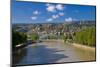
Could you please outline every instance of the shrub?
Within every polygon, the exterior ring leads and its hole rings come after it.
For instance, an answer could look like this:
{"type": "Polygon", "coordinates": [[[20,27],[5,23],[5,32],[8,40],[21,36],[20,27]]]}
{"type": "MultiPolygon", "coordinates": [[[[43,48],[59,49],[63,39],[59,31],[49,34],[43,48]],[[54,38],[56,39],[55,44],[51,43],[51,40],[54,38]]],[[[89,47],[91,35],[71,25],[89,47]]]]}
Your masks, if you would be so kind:
{"type": "Polygon", "coordinates": [[[95,46],[96,38],[95,34],[96,36],[95,32],[96,34],[95,27],[90,27],[88,28],[87,28],[81,31],[77,32],[76,33],[75,37],[74,38],[76,43],[84,44],[90,46],[95,46]]]}
{"type": "Polygon", "coordinates": [[[30,38],[34,41],[38,40],[39,38],[38,34],[32,34],[30,38]]]}
{"type": "Polygon", "coordinates": [[[23,43],[27,41],[27,35],[24,33],[18,32],[13,30],[12,33],[12,46],[14,47],[19,44],[23,43]]]}

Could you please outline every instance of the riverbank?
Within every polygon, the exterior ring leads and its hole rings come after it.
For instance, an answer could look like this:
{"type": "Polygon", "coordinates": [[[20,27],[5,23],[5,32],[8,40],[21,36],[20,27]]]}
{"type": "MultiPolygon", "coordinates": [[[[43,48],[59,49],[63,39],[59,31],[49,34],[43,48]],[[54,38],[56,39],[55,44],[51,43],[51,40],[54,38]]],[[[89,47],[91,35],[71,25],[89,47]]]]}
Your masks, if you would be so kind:
{"type": "MultiPolygon", "coordinates": [[[[95,49],[97,48],[88,46],[82,44],[72,43],[70,44],[77,48],[85,50],[89,50],[90,51],[95,52],[95,49]]],[[[56,42],[54,41],[64,43],[64,41],[60,39],[57,40],[53,39],[48,40],[50,39],[44,41],[47,42],[56,42]]],[[[67,43],[66,42],[66,44],[67,44],[67,43]]]]}
{"type": "Polygon", "coordinates": [[[82,49],[91,51],[95,52],[95,49],[97,48],[93,47],[92,47],[80,44],[74,43],[72,43],[73,46],[77,48],[81,48],[82,49]]]}
{"type": "Polygon", "coordinates": [[[54,41],[59,42],[65,42],[63,40],[59,39],[46,39],[48,40],[43,40],[41,41],[50,42],[56,42],[54,41]]]}

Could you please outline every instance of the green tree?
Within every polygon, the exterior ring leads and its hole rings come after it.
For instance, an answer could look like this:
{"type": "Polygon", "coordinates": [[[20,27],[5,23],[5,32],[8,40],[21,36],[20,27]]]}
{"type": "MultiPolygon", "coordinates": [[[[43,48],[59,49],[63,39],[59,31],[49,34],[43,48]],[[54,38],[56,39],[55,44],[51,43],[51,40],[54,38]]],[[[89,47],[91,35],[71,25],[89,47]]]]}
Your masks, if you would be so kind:
{"type": "Polygon", "coordinates": [[[68,36],[65,32],[63,36],[64,43],[66,43],[66,42],[68,38],[68,36]]]}
{"type": "Polygon", "coordinates": [[[78,32],[76,32],[74,39],[76,40],[73,40],[77,43],[78,43],[90,46],[95,46],[96,38],[95,34],[96,36],[95,32],[96,34],[95,27],[87,27],[87,28],[78,32]]]}
{"type": "Polygon", "coordinates": [[[23,43],[27,41],[27,35],[24,33],[19,32],[14,30],[12,30],[12,45],[14,49],[16,46],[17,45],[23,43]]]}
{"type": "Polygon", "coordinates": [[[38,40],[39,39],[39,35],[37,34],[32,34],[30,38],[34,41],[38,40]]]}

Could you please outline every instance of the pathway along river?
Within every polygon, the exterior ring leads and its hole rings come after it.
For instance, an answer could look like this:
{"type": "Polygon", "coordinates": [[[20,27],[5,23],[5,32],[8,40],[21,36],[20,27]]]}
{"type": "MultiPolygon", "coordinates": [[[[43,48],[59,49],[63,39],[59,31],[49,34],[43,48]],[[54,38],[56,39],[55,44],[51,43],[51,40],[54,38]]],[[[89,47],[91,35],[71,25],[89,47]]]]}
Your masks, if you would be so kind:
{"type": "Polygon", "coordinates": [[[13,64],[17,65],[21,65],[34,64],[44,64],[59,63],[71,62],[86,61],[94,61],[95,59],[95,50],[94,52],[92,51],[79,48],[72,46],[74,45],[69,44],[65,44],[62,42],[58,40],[54,40],[56,41],[44,41],[40,43],[37,43],[29,45],[26,47],[17,51],[13,57],[14,57],[13,60],[13,64]]]}

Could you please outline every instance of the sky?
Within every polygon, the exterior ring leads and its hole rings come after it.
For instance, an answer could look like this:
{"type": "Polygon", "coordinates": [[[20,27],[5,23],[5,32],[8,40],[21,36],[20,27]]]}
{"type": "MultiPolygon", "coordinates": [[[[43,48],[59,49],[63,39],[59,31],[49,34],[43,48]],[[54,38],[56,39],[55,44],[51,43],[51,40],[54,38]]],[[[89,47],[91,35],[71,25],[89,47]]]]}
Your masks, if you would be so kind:
{"type": "Polygon", "coordinates": [[[95,6],[89,6],[75,5],[69,4],[53,3],[48,3],[32,2],[27,2],[13,1],[12,5],[12,9],[11,14],[12,12],[11,16],[12,14],[12,23],[45,23],[52,22],[50,23],[55,22],[57,22],[55,23],[59,22],[63,23],[64,22],[79,21],[84,20],[95,20],[96,18],[95,14],[96,8],[95,6]]]}

